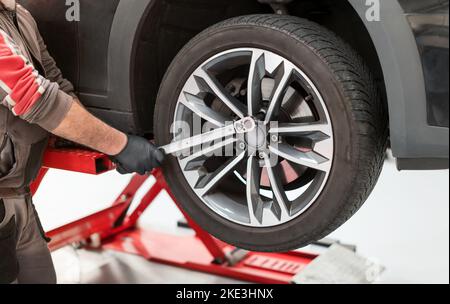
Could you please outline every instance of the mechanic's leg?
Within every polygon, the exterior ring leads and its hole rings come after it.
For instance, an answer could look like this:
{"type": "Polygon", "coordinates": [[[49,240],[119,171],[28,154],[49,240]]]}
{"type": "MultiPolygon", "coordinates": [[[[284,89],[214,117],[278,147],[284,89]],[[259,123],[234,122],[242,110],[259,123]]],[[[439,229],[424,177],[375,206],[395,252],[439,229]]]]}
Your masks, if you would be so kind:
{"type": "Polygon", "coordinates": [[[18,271],[18,261],[16,251],[17,238],[16,233],[16,224],[14,212],[10,206],[5,204],[4,200],[0,198],[0,284],[6,284],[13,283],[17,279],[18,271]]]}
{"type": "Polygon", "coordinates": [[[16,253],[19,269],[17,280],[19,284],[52,284],[56,283],[56,275],[51,257],[38,216],[32,203],[31,195],[27,195],[17,198],[5,199],[5,205],[9,204],[14,207],[17,231],[17,238],[16,253]]]}

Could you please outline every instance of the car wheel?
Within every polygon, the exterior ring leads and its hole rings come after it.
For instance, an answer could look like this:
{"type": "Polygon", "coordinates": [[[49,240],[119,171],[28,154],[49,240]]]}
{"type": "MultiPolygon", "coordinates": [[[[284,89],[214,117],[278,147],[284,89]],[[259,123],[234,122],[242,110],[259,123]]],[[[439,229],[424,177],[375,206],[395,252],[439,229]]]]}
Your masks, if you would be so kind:
{"type": "Polygon", "coordinates": [[[171,190],[181,206],[200,226],[219,239],[244,249],[259,251],[286,251],[306,245],[327,235],[343,223],[359,209],[374,187],[382,169],[387,140],[387,114],[369,70],[355,52],[332,32],[310,21],[290,16],[264,15],[252,15],[227,20],[202,32],[185,46],[171,64],[163,80],[157,100],[154,122],[155,137],[161,146],[175,139],[187,138],[247,117],[251,118],[257,126],[252,132],[229,137],[170,156],[164,165],[163,171],[171,190]]]}

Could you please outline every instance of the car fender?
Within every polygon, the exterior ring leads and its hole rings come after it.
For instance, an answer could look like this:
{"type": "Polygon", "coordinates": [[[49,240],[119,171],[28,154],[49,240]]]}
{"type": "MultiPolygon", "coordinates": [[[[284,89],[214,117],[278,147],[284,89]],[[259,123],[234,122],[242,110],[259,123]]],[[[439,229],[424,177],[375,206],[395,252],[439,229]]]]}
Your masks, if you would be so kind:
{"type": "Polygon", "coordinates": [[[430,126],[427,122],[426,91],[424,81],[424,76],[420,57],[415,38],[402,7],[397,0],[381,1],[380,8],[380,21],[369,21],[366,15],[372,1],[356,0],[348,0],[363,21],[374,43],[381,65],[384,76],[389,110],[391,147],[395,157],[412,159],[417,158],[437,158],[448,159],[448,141],[449,137],[448,128],[430,126]]]}
{"type": "MultiPolygon", "coordinates": [[[[136,42],[139,38],[140,28],[148,12],[152,7],[155,1],[151,0],[121,0],[117,8],[111,30],[108,52],[108,91],[109,106],[117,111],[122,111],[131,113],[135,113],[134,108],[132,87],[135,51],[136,42]]],[[[130,119],[129,124],[137,120],[130,119]]],[[[129,129],[135,129],[135,126],[129,129]]]]}

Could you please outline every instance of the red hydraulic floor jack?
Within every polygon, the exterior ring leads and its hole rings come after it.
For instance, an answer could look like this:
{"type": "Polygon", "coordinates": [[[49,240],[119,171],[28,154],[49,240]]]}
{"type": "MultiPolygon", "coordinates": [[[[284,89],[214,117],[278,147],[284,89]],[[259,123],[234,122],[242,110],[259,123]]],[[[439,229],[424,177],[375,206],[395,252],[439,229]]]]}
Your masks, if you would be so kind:
{"type": "MultiPolygon", "coordinates": [[[[47,234],[52,240],[49,245],[52,251],[71,244],[82,244],[87,247],[114,250],[139,255],[151,261],[251,282],[280,284],[292,282],[292,278],[314,259],[317,255],[295,251],[286,253],[259,253],[246,251],[221,242],[203,230],[179,208],[184,215],[190,228],[196,232],[194,236],[180,236],[143,229],[137,225],[138,220],[142,214],[162,191],[166,191],[176,202],[169,189],[160,170],[156,170],[147,176],[135,175],[111,206],[103,210],[48,232],[47,234]],[[135,209],[129,209],[137,191],[151,175],[157,180],[143,197],[135,209]]],[[[114,169],[114,165],[105,155],[91,151],[68,149],[50,149],[45,153],[43,166],[37,179],[32,186],[32,193],[36,192],[45,175],[49,169],[59,169],[82,173],[98,175],[114,169]]]]}

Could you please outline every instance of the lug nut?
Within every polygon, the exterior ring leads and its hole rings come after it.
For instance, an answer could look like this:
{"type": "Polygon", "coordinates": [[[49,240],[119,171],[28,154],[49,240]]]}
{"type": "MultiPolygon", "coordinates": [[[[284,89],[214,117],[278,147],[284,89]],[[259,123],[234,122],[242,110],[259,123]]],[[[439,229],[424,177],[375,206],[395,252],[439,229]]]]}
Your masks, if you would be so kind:
{"type": "Polygon", "coordinates": [[[242,142],[241,141],[238,145],[239,149],[241,150],[245,150],[246,148],[246,144],[242,142]]]}
{"type": "Polygon", "coordinates": [[[278,142],[279,138],[278,135],[273,134],[272,136],[271,134],[271,141],[274,142],[278,142]]]}
{"type": "Polygon", "coordinates": [[[259,157],[260,159],[264,159],[264,153],[263,152],[259,152],[259,157]]]}

